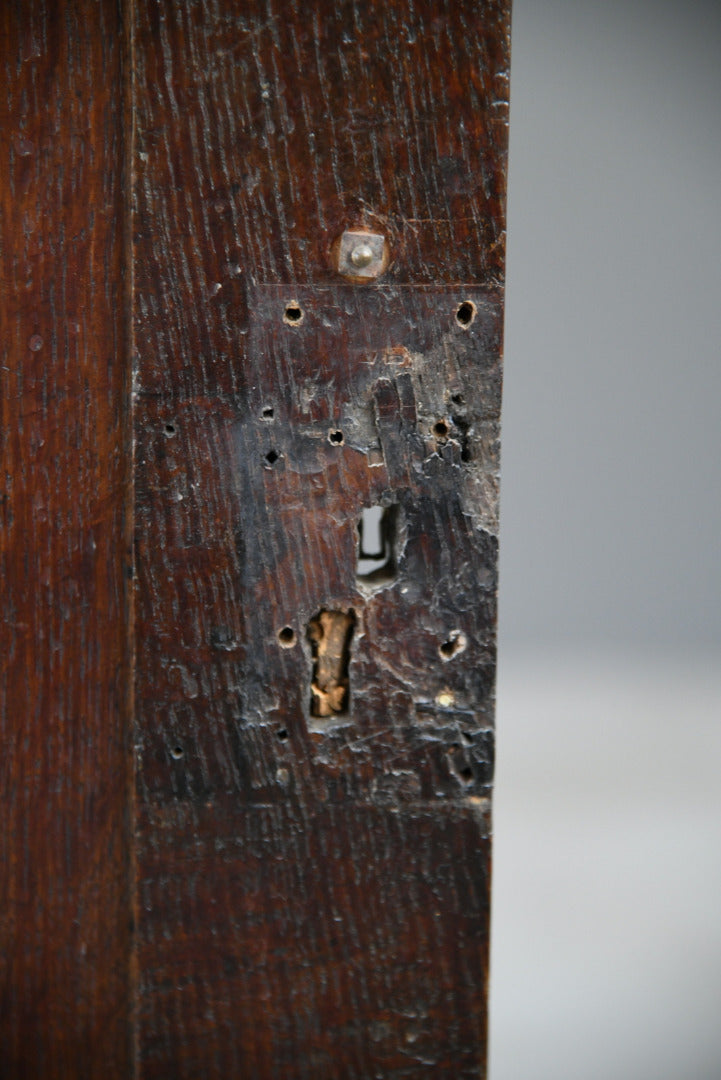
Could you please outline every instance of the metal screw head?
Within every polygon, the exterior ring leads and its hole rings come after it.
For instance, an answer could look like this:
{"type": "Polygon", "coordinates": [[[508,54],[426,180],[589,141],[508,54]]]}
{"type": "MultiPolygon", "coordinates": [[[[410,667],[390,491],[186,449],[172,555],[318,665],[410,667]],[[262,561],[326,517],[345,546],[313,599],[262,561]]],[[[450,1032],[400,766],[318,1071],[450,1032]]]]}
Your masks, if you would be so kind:
{"type": "Polygon", "coordinates": [[[373,250],[370,245],[363,243],[353,248],[350,254],[350,260],[354,267],[359,268],[365,267],[374,259],[373,250]]]}
{"type": "Polygon", "coordinates": [[[372,279],[377,277],[385,270],[388,260],[388,246],[384,235],[375,233],[349,230],[343,233],[336,245],[336,263],[338,271],[345,276],[357,279],[372,279]]]}

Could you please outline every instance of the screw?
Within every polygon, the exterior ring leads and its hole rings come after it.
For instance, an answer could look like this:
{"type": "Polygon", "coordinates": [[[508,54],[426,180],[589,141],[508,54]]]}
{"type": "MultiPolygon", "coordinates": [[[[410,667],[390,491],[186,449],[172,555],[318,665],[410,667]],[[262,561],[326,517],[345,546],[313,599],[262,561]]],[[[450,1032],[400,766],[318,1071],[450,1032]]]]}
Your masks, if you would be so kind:
{"type": "Polygon", "coordinates": [[[350,258],[350,262],[357,268],[361,268],[366,266],[373,260],[374,256],[372,248],[367,244],[360,244],[351,251],[350,258]]]}
{"type": "Polygon", "coordinates": [[[357,230],[350,230],[343,233],[334,246],[334,255],[337,271],[347,277],[357,279],[372,279],[380,276],[387,267],[389,253],[386,238],[381,234],[357,230]]]}

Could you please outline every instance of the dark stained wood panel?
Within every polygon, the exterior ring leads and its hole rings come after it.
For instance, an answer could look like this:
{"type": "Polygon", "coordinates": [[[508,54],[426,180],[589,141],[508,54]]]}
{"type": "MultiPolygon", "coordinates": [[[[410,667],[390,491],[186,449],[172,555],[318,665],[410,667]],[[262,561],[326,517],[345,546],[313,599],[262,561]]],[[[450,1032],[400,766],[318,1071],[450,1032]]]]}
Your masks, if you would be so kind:
{"type": "Polygon", "coordinates": [[[128,596],[130,447],[128,354],[125,334],[124,155],[124,34],[120,8],[113,0],[25,0],[0,4],[0,123],[3,151],[0,209],[2,468],[0,496],[0,573],[2,584],[0,687],[0,800],[0,1074],[3,1078],[128,1077],[131,1073],[129,810],[130,793],[128,596]]]}
{"type": "Polygon", "coordinates": [[[154,811],[145,819],[156,841],[143,862],[144,955],[141,1074],[145,1076],[330,1077],[479,1077],[485,1030],[484,959],[488,937],[489,842],[479,834],[477,818],[459,807],[416,806],[400,813],[390,805],[320,803],[315,806],[292,799],[233,815],[230,799],[199,808],[181,804],[172,814],[154,811]],[[219,835],[219,805],[232,831],[219,835]]]}
{"type": "Polygon", "coordinates": [[[134,17],[136,134],[133,189],[137,611],[136,717],[139,1017],[139,1072],[146,1077],[484,1077],[497,552],[497,500],[508,58],[508,5],[504,2],[242,4],[222,0],[166,5],[137,0],[134,17]],[[340,235],[353,229],[384,235],[390,257],[385,274],[365,285],[342,278],[334,265],[340,235]],[[360,527],[370,506],[382,515],[387,560],[369,576],[359,573],[360,527]]]}

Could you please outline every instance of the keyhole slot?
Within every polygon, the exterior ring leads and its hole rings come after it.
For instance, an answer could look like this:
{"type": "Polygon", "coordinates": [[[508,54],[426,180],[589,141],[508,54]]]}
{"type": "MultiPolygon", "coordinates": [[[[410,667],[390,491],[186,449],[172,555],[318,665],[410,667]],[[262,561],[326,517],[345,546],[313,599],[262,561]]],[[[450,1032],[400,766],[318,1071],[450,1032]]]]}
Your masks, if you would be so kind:
{"type": "Polygon", "coordinates": [[[359,541],[356,573],[359,581],[367,584],[382,583],[394,579],[396,572],[396,560],[397,506],[386,507],[372,506],[363,509],[358,526],[359,541]]]}

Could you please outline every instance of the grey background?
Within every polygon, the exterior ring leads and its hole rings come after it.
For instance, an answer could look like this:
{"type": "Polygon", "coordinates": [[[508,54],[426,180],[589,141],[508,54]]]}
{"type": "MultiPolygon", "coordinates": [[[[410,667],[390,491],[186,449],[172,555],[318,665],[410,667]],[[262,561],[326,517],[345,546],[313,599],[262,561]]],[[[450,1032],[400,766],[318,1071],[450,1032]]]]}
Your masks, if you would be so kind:
{"type": "Polygon", "coordinates": [[[721,1062],[721,257],[721,0],[514,0],[508,270],[503,453],[500,633],[491,1004],[491,1080],[721,1080],[721,1062]]]}
{"type": "Polygon", "coordinates": [[[502,632],[507,642],[584,638],[677,646],[717,647],[721,639],[721,363],[721,2],[685,0],[515,0],[513,7],[508,259],[502,510],[502,632]]]}

